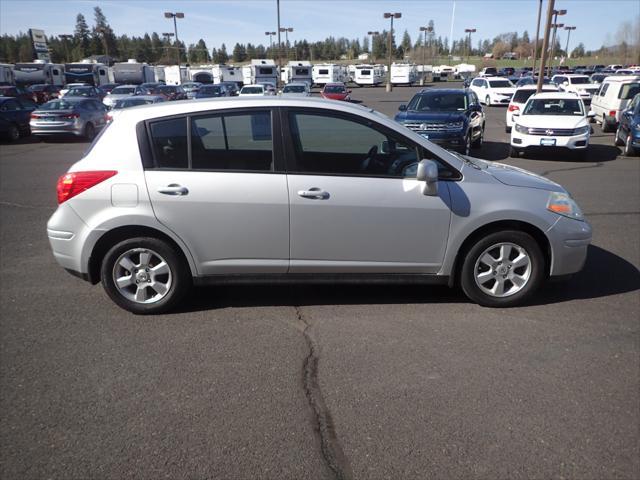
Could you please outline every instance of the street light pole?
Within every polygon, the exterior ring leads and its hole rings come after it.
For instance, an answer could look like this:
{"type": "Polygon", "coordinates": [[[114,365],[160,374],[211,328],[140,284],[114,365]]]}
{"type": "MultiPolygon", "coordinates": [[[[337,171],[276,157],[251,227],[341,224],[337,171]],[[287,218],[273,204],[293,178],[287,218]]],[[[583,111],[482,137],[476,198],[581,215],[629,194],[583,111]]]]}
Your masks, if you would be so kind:
{"type": "Polygon", "coordinates": [[[165,18],[172,18],[174,25],[174,30],[176,46],[178,63],[176,64],[180,65],[180,52],[178,35],[177,30],[177,18],[184,19],[184,13],[180,12],[165,12],[164,14],[165,18]]]}
{"type": "Polygon", "coordinates": [[[538,12],[536,32],[535,42],[533,52],[533,57],[532,76],[535,76],[535,72],[537,56],[537,52],[539,40],[539,35],[540,25],[542,6],[542,1],[544,0],[539,0],[538,12]]]}
{"type": "Polygon", "coordinates": [[[63,41],[65,52],[65,59],[66,63],[70,62],[69,56],[68,45],[68,40],[72,39],[74,35],[66,34],[62,34],[58,36],[63,40],[63,41]]]}
{"type": "Polygon", "coordinates": [[[542,89],[544,77],[545,69],[545,64],[547,55],[547,51],[552,20],[554,9],[555,0],[549,0],[546,23],[545,26],[545,33],[543,43],[543,48],[541,54],[541,60],[537,84],[536,92],[540,93],[542,89]]]}
{"type": "Polygon", "coordinates": [[[370,48],[371,58],[374,62],[375,60],[373,56],[373,40],[374,36],[380,35],[378,31],[368,31],[368,35],[371,37],[370,42],[370,48]]]}
{"type": "Polygon", "coordinates": [[[288,33],[292,32],[295,30],[291,27],[282,27],[281,26],[280,31],[285,33],[285,48],[287,59],[288,62],[289,60],[289,48],[288,37],[288,33]]]}
{"type": "Polygon", "coordinates": [[[428,26],[421,26],[420,29],[421,32],[424,32],[424,41],[422,51],[422,67],[421,85],[422,87],[425,83],[425,54],[427,47],[427,32],[431,33],[433,30],[433,28],[428,26]]]}
{"type": "Polygon", "coordinates": [[[389,13],[391,12],[387,12],[382,15],[386,18],[390,18],[390,31],[388,37],[388,66],[387,79],[386,92],[392,92],[391,76],[392,54],[393,25],[394,18],[401,18],[402,14],[399,12],[389,13]]]}
{"type": "Polygon", "coordinates": [[[558,27],[562,28],[565,24],[557,24],[557,17],[567,14],[566,8],[562,10],[553,10],[554,19],[553,20],[553,34],[552,41],[550,47],[551,54],[549,60],[548,76],[551,77],[551,69],[553,65],[554,55],[555,57],[555,51],[556,33],[558,27]]]}
{"type": "Polygon", "coordinates": [[[270,40],[270,49],[273,54],[273,41],[272,39],[275,34],[276,36],[276,32],[265,32],[265,35],[268,35],[270,40]]]}
{"type": "Polygon", "coordinates": [[[576,27],[574,26],[565,26],[564,29],[568,31],[567,35],[567,39],[565,52],[566,52],[567,59],[570,58],[569,49],[569,42],[571,31],[576,29],[576,27]]]}
{"type": "Polygon", "coordinates": [[[471,48],[471,34],[476,32],[477,31],[476,28],[467,28],[469,29],[465,29],[465,33],[468,33],[468,37],[467,56],[467,61],[469,61],[469,55],[471,48]]]}

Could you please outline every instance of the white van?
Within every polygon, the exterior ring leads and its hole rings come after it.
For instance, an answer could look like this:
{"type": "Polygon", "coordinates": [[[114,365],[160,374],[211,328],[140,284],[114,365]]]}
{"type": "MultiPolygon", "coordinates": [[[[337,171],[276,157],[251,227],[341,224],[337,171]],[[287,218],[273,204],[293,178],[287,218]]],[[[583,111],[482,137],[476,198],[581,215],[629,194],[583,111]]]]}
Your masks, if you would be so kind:
{"type": "Polygon", "coordinates": [[[591,109],[595,114],[595,120],[602,125],[602,132],[608,132],[616,129],[620,119],[621,112],[626,109],[628,105],[636,94],[640,92],[640,75],[634,75],[632,76],[611,76],[606,78],[602,83],[598,92],[593,96],[591,104],[591,109]]]}

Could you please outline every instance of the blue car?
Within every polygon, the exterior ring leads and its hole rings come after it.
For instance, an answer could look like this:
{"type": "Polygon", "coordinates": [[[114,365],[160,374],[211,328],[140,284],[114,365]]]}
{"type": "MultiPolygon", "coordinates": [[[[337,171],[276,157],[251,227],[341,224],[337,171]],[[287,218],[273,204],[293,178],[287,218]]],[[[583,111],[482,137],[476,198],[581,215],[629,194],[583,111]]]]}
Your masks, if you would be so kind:
{"type": "Polygon", "coordinates": [[[10,141],[16,141],[23,135],[28,135],[30,131],[29,123],[31,114],[37,107],[35,103],[29,100],[12,97],[4,97],[0,96],[0,136],[10,141]]]}
{"type": "Polygon", "coordinates": [[[640,93],[635,95],[633,99],[626,109],[621,113],[619,125],[614,138],[616,146],[624,146],[624,155],[629,157],[640,155],[640,93]]]}
{"type": "Polygon", "coordinates": [[[395,117],[396,121],[431,141],[447,149],[457,151],[468,156],[471,148],[480,148],[483,142],[485,123],[485,115],[477,97],[475,93],[469,89],[425,89],[416,94],[407,105],[400,105],[399,110],[395,117]]]}

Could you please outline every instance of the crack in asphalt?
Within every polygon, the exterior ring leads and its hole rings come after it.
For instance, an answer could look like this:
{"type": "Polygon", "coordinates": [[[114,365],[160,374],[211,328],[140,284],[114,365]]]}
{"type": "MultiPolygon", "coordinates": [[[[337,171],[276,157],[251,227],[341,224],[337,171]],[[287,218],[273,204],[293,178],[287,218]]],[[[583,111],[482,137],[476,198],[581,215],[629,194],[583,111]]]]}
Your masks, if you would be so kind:
{"type": "Polygon", "coordinates": [[[2,201],[0,201],[0,206],[29,209],[38,209],[51,210],[55,210],[55,208],[53,207],[41,205],[29,205],[10,202],[2,201]]]}
{"type": "Polygon", "coordinates": [[[577,167],[566,168],[558,169],[554,169],[550,170],[540,173],[541,176],[547,176],[552,173],[570,171],[585,169],[597,168],[603,166],[605,162],[597,162],[596,164],[577,167]]]}
{"type": "Polygon", "coordinates": [[[331,414],[325,403],[318,381],[318,372],[319,354],[317,345],[310,331],[311,326],[305,319],[299,306],[295,306],[296,318],[298,327],[302,332],[308,347],[309,353],[304,362],[303,369],[303,386],[305,395],[313,412],[316,422],[316,430],[319,434],[322,454],[325,462],[337,480],[349,480],[353,476],[347,460],[336,434],[331,414]]]}

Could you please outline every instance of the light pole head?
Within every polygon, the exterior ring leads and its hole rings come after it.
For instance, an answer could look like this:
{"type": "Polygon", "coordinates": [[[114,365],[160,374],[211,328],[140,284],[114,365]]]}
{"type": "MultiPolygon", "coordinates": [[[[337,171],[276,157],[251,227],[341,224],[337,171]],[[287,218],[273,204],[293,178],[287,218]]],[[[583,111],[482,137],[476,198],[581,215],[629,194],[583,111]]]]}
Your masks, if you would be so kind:
{"type": "Polygon", "coordinates": [[[574,26],[565,26],[564,29],[567,30],[574,30],[577,28],[574,26]]]}
{"type": "Polygon", "coordinates": [[[176,12],[175,15],[178,18],[182,18],[180,19],[184,18],[184,13],[180,12],[176,12]]]}
{"type": "Polygon", "coordinates": [[[368,35],[379,35],[379,32],[377,31],[368,31],[368,35]]]}
{"type": "Polygon", "coordinates": [[[164,12],[165,19],[166,18],[171,18],[175,15],[171,12],[164,12]]]}
{"type": "Polygon", "coordinates": [[[465,29],[465,33],[475,33],[476,31],[476,29],[474,28],[468,28],[470,29],[465,29]]]}
{"type": "Polygon", "coordinates": [[[562,9],[560,10],[554,10],[553,13],[558,16],[566,15],[567,11],[566,9],[562,9]]]}

